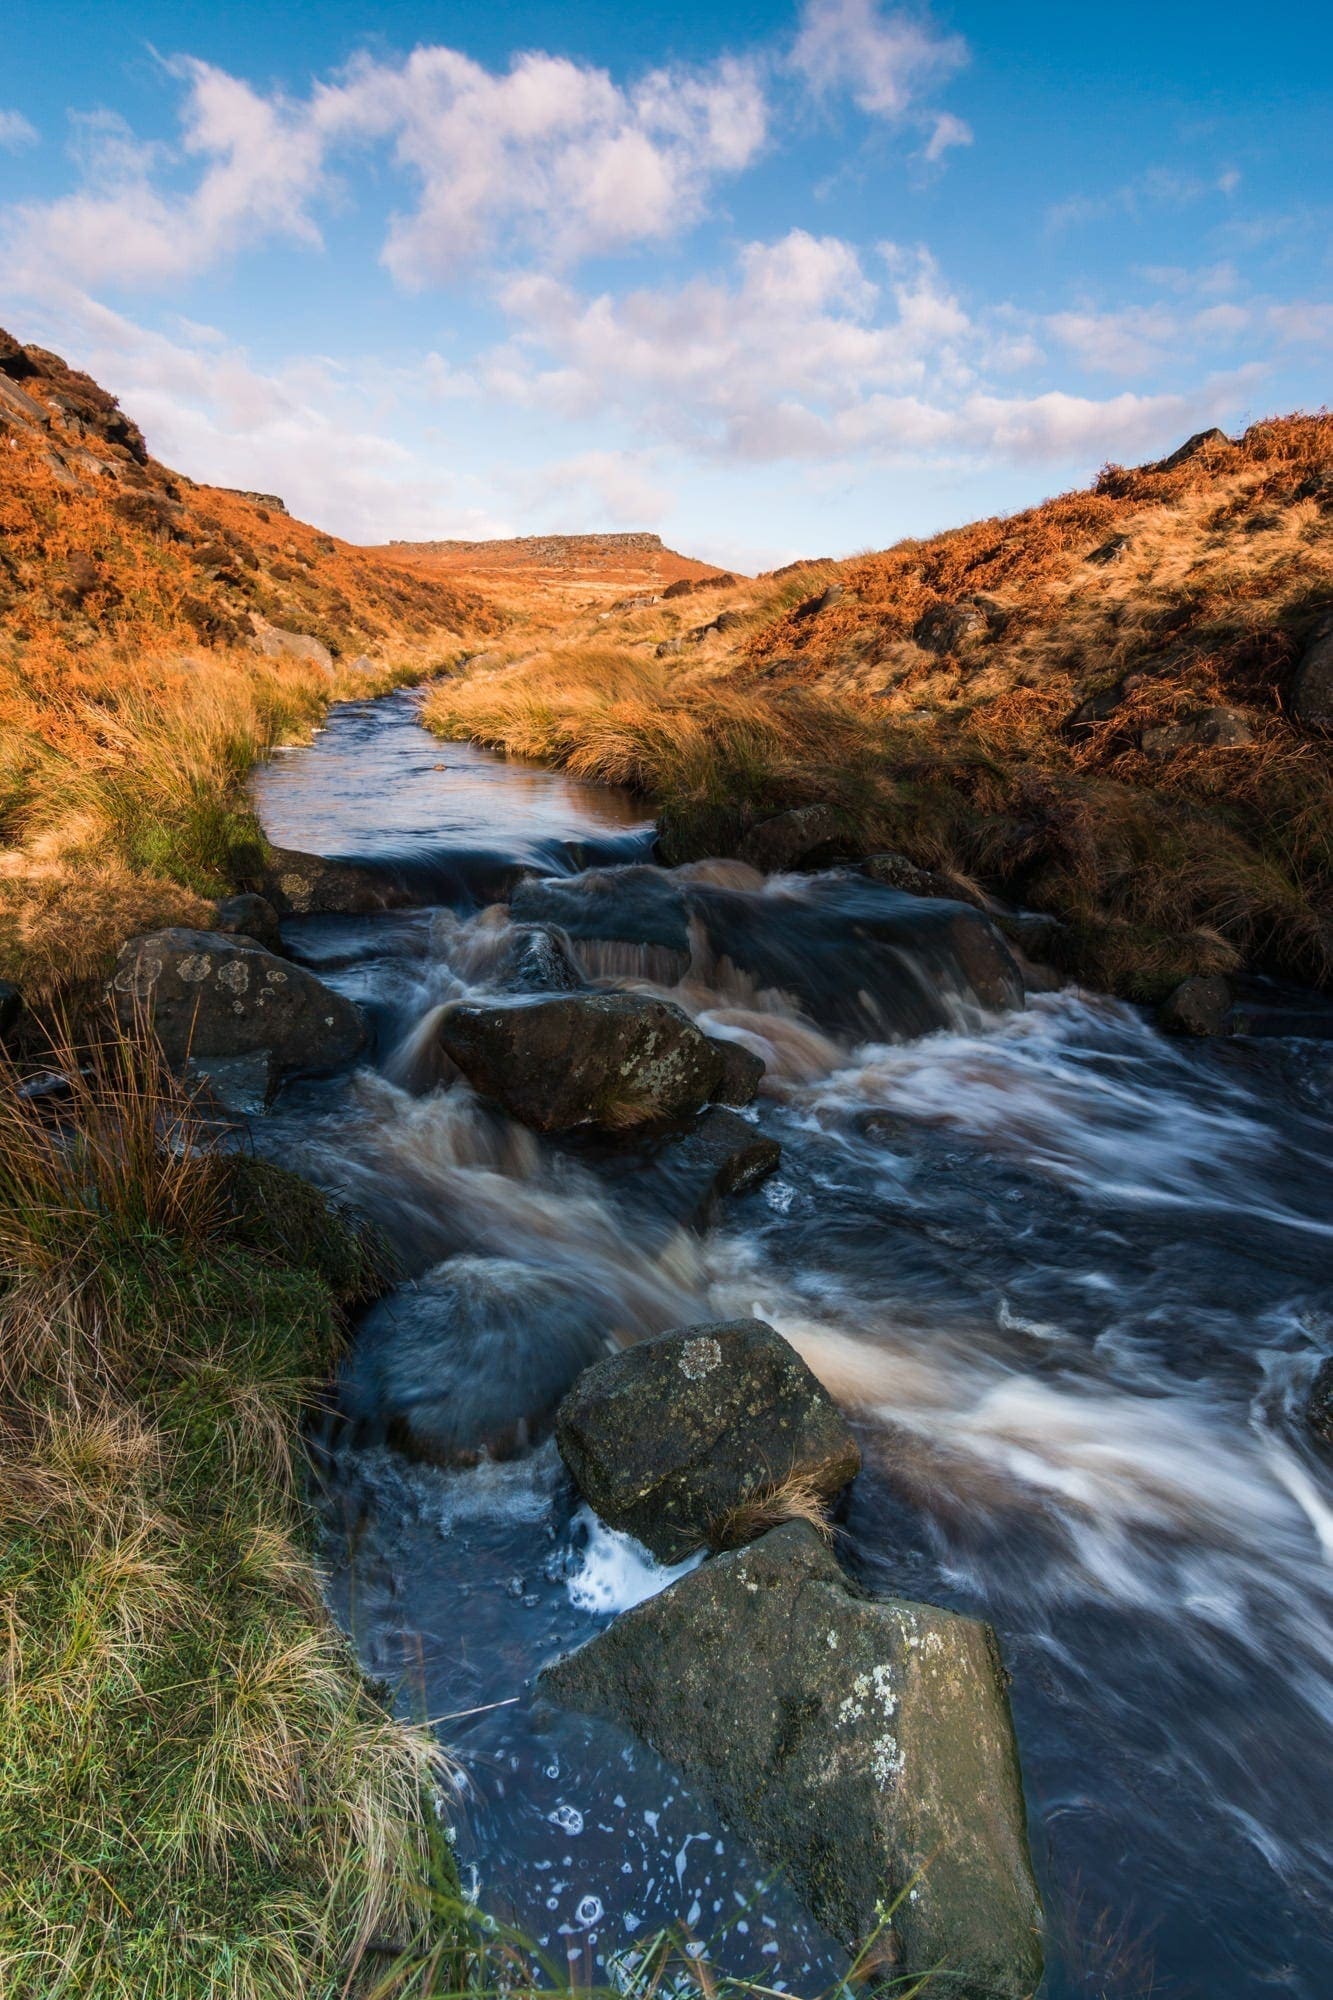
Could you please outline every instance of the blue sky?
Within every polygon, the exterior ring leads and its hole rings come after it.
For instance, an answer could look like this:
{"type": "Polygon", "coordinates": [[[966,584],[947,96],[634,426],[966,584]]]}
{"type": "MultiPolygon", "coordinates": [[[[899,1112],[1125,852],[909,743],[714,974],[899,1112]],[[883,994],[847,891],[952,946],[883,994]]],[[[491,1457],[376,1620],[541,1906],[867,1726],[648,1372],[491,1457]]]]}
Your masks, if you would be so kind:
{"type": "Polygon", "coordinates": [[[60,350],[118,392],[160,456],[193,476],[281,491],[295,511],[356,540],[652,526],[678,546],[744,567],[886,544],[1083,483],[1104,460],[1154,456],[1194,429],[1327,402],[1333,349],[1333,15],[1309,8],[962,4],[929,12],[853,0],[798,0],[795,5],[556,6],[159,4],[33,7],[11,3],[0,83],[0,324],[60,350]]]}

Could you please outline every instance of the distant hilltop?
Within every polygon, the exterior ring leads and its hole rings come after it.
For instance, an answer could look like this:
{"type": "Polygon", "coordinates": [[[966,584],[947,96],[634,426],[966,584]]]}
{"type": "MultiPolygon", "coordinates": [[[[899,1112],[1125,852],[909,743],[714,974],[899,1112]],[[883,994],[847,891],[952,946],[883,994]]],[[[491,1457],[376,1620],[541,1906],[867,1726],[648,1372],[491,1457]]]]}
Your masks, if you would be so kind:
{"type": "Polygon", "coordinates": [[[393,539],[387,546],[425,553],[480,553],[492,559],[502,559],[507,555],[517,562],[544,564],[567,562],[582,564],[600,554],[615,556],[630,552],[663,552],[661,536],[644,530],[618,533],[535,536],[470,540],[448,539],[416,541],[393,539]]]}

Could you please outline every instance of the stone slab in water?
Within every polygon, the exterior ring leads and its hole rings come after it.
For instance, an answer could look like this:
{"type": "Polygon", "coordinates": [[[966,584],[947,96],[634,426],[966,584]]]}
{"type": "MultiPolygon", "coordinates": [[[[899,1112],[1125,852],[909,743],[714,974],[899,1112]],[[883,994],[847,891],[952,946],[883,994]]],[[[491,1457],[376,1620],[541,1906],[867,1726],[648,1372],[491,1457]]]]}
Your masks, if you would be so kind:
{"type": "Polygon", "coordinates": [[[868,1962],[886,1982],[932,1974],[927,1990],[945,2000],[1026,2000],[1042,1976],[1040,1904],[1030,1868],[1017,1752],[996,1642],[987,1625],[934,1606],[860,1595],[810,1527],[790,1522],[742,1550],[715,1558],[544,1671],[541,1691],[562,1705],[609,1717],[632,1730],[709,1794],[734,1828],[788,1877],[815,1917],[854,1952],[868,1944],[868,1962]]]}
{"type": "Polygon", "coordinates": [[[675,1562],[715,1539],[728,1514],[794,1477],[804,1481],[814,1493],[831,1501],[856,1475],[862,1462],[858,1445],[840,1412],[795,1349],[765,1322],[754,1319],[691,1327],[639,1343],[595,1365],[580,1377],[556,1413],[557,1443],[576,1483],[603,1522],[632,1535],[662,1560],[675,1562]]]}

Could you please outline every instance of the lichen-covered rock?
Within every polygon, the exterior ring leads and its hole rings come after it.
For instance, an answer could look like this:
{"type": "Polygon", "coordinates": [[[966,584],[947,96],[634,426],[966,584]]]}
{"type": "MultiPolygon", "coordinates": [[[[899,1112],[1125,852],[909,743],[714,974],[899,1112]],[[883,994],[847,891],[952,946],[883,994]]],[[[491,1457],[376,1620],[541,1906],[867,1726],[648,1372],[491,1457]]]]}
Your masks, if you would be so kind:
{"type": "Polygon", "coordinates": [[[475,1087],[523,1123],[543,1131],[567,1131],[586,1124],[618,1132],[688,1116],[710,1100],[724,1078],[724,1061],[719,1049],[683,1011],[669,1002],[630,992],[554,995],[496,1003],[457,1001],[444,1009],[439,1024],[440,1046],[475,1087]]]}
{"type": "Polygon", "coordinates": [[[557,1413],[557,1443],[577,1485],[606,1524],[632,1534],[662,1560],[677,1561],[714,1538],[718,1525],[732,1510],[797,1476],[830,1500],[860,1471],[860,1450],[843,1417],[795,1349],[764,1321],[742,1320],[687,1328],[633,1345],[593,1367],[578,1380],[557,1413]]]}
{"type": "Polygon", "coordinates": [[[873,1600],[857,1592],[815,1533],[803,1523],[787,1523],[744,1549],[715,1558],[544,1671],[540,1689],[560,1704],[609,1717],[637,1734],[710,1796],[733,1827],[790,1880],[817,1919],[854,1951],[874,1940],[870,1961],[884,1980],[929,1978],[929,1991],[949,2000],[1026,2000],[1042,1977],[1041,1910],[1029,1860],[1018,1759],[998,1649],[989,1626],[946,1610],[899,1599],[873,1600]]]}
{"type": "Polygon", "coordinates": [[[358,915],[411,905],[417,898],[391,874],[356,863],[272,847],[261,879],[264,896],[280,916],[320,914],[358,915]]]}
{"type": "Polygon", "coordinates": [[[352,1060],[366,1044],[366,1030],[358,1009],[305,970],[266,951],[247,937],[175,928],[131,939],[120,951],[112,984],[117,1013],[126,1026],[144,1018],[153,1028],[169,1061],[182,1067],[189,1058],[206,1067],[209,1058],[233,1058],[259,1051],[267,1053],[276,1076],[331,1071],[352,1060]]]}
{"type": "Polygon", "coordinates": [[[297,632],[273,626],[264,626],[257,633],[254,643],[257,651],[266,656],[298,660],[317,667],[331,675],[333,668],[333,658],[328,648],[311,634],[297,632]]]}

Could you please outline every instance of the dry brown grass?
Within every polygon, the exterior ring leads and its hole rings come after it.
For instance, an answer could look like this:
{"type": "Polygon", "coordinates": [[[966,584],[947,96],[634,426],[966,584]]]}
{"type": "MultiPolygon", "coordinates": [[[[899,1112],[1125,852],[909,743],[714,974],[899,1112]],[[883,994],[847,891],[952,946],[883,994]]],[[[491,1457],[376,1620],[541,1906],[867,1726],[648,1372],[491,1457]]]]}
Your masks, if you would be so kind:
{"type": "Polygon", "coordinates": [[[708,1543],[711,1550],[719,1552],[743,1546],[786,1522],[799,1521],[811,1526],[825,1541],[833,1539],[828,1498],[813,1475],[795,1472],[766,1486],[730,1508],[709,1525],[708,1543]]]}

